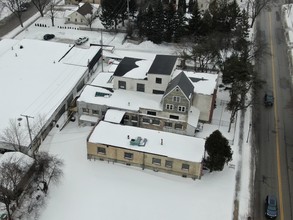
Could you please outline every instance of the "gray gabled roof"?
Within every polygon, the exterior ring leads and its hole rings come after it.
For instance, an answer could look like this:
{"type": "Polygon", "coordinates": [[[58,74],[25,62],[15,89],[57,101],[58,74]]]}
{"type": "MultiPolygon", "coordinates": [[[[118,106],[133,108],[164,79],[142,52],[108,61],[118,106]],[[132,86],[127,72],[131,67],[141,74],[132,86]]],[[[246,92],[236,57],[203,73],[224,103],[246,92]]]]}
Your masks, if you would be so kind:
{"type": "Polygon", "coordinates": [[[164,94],[164,97],[175,88],[178,87],[182,90],[185,96],[190,100],[191,96],[192,93],[193,95],[194,88],[193,84],[183,71],[179,74],[172,80],[170,82],[168,85],[164,94]]]}
{"type": "Polygon", "coordinates": [[[136,62],[142,60],[140,59],[132,58],[128,57],[124,57],[120,63],[118,65],[113,75],[116,76],[123,76],[128,72],[133,69],[139,67],[136,64],[136,62]]]}
{"type": "Polygon", "coordinates": [[[177,56],[165,55],[156,55],[156,56],[148,72],[148,74],[158,74],[167,75],[171,75],[173,69],[176,63],[178,57],[177,56]]]}
{"type": "Polygon", "coordinates": [[[78,8],[77,12],[82,15],[85,16],[87,14],[91,14],[92,16],[93,12],[93,7],[90,3],[86,2],[79,8],[78,8]]]}

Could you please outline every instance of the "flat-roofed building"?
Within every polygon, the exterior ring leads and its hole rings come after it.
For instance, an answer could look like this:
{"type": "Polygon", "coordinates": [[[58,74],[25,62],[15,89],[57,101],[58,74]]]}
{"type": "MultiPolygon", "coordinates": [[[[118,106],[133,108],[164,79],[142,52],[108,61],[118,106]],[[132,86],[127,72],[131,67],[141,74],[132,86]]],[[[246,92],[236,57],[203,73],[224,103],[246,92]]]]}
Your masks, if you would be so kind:
{"type": "Polygon", "coordinates": [[[87,153],[88,159],[98,159],[103,160],[141,167],[143,169],[149,169],[195,179],[201,178],[202,162],[204,155],[204,151],[205,139],[198,138],[166,132],[123,125],[111,123],[104,121],[100,121],[94,128],[87,140],[87,153]]]}

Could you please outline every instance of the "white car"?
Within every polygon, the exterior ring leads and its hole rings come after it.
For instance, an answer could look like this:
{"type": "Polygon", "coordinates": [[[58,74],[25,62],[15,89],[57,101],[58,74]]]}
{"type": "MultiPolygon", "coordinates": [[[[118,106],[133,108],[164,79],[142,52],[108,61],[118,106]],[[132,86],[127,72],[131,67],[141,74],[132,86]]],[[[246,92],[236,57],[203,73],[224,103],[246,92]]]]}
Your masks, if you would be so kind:
{"type": "Polygon", "coordinates": [[[88,41],[90,39],[87,37],[82,37],[78,38],[75,42],[76,45],[80,45],[88,41]]]}

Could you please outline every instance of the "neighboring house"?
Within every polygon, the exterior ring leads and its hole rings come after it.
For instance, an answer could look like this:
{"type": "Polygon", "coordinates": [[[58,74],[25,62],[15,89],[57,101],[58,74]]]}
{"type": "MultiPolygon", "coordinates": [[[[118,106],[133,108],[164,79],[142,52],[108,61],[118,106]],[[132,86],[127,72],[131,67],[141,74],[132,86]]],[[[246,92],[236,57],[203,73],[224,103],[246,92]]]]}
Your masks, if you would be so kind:
{"type": "Polygon", "coordinates": [[[100,121],[93,129],[93,130],[87,139],[87,155],[88,159],[96,159],[103,160],[141,167],[143,169],[149,169],[195,179],[200,179],[202,168],[202,162],[204,155],[204,150],[205,140],[200,138],[193,137],[148,129],[141,128],[100,121]]]}
{"type": "Polygon", "coordinates": [[[98,8],[87,2],[83,4],[75,11],[67,14],[66,19],[66,23],[80,24],[83,25],[90,25],[90,24],[96,17],[98,12],[98,8]]]}
{"type": "Polygon", "coordinates": [[[192,136],[198,131],[199,120],[203,122],[210,122],[213,112],[216,95],[217,82],[218,76],[214,74],[187,72],[176,69],[177,61],[177,57],[173,56],[158,55],[152,60],[147,60],[125,57],[116,68],[114,74],[108,73],[100,73],[94,83],[85,87],[83,92],[77,101],[80,124],[88,121],[93,124],[102,119],[109,109],[123,110],[124,114],[119,123],[121,124],[165,131],[192,136]],[[107,74],[108,78],[104,79],[107,74]]]}
{"type": "Polygon", "coordinates": [[[21,175],[16,175],[12,173],[12,179],[6,179],[2,181],[1,177],[2,179],[1,173],[0,175],[0,182],[2,183],[0,187],[4,187],[5,184],[5,189],[11,191],[11,193],[16,195],[17,196],[22,193],[23,189],[25,188],[33,174],[34,164],[34,159],[20,152],[5,152],[0,158],[0,168],[1,168],[3,164],[6,163],[17,164],[17,167],[21,169],[22,172],[21,175]]]}

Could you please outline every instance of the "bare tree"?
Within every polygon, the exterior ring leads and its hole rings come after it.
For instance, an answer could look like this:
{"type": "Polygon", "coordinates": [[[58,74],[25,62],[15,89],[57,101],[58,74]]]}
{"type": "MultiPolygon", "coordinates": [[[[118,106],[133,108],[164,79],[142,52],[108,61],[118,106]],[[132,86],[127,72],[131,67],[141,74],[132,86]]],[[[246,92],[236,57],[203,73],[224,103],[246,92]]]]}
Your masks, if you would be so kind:
{"type": "Polygon", "coordinates": [[[25,2],[24,0],[5,0],[7,1],[2,1],[3,6],[7,8],[8,8],[9,11],[17,17],[20,23],[21,27],[23,27],[22,15],[23,11],[22,9],[25,2]]]}
{"type": "Polygon", "coordinates": [[[52,26],[56,25],[55,24],[55,19],[57,12],[55,6],[56,8],[57,2],[56,0],[50,0],[50,3],[48,5],[48,14],[51,20],[52,26]]]}
{"type": "Polygon", "coordinates": [[[40,187],[39,187],[46,195],[49,186],[51,182],[58,182],[60,178],[63,174],[62,168],[64,164],[63,165],[63,161],[55,156],[50,155],[46,152],[39,152],[36,156],[36,173],[40,187]]]}
{"type": "Polygon", "coordinates": [[[13,149],[16,151],[21,151],[21,147],[25,140],[25,131],[22,125],[21,127],[19,123],[16,119],[10,119],[9,122],[9,126],[3,130],[1,134],[0,135],[0,142],[8,147],[13,149]]]}
{"type": "Polygon", "coordinates": [[[18,158],[10,157],[10,159],[5,161],[0,164],[0,202],[4,202],[8,216],[8,219],[11,219],[11,214],[10,207],[13,201],[15,201],[17,206],[19,205],[18,199],[22,191],[22,182],[23,178],[28,170],[30,165],[29,164],[25,162],[23,158],[18,158]]]}
{"type": "Polygon", "coordinates": [[[89,25],[91,31],[92,29],[92,24],[96,17],[97,16],[93,13],[88,13],[90,14],[86,14],[85,17],[88,25],[89,25]]]}
{"type": "Polygon", "coordinates": [[[44,10],[47,5],[52,1],[50,0],[33,0],[31,1],[40,13],[43,18],[44,16],[44,10]]]}
{"type": "Polygon", "coordinates": [[[251,22],[250,27],[253,27],[254,23],[256,19],[256,18],[264,8],[268,8],[270,7],[270,3],[272,3],[272,4],[276,2],[276,0],[248,0],[247,4],[248,10],[247,10],[250,15],[251,19],[251,22]]]}

